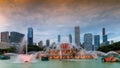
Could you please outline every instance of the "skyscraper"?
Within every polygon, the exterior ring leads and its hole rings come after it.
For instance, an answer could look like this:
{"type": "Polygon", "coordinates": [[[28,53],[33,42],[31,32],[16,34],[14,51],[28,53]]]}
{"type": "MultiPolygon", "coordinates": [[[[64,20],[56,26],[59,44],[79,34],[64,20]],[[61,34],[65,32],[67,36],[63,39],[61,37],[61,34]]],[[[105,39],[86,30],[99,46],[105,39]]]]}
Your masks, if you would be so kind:
{"type": "Polygon", "coordinates": [[[73,35],[69,34],[69,42],[72,43],[72,36],[73,35]]]}
{"type": "Polygon", "coordinates": [[[27,33],[28,39],[28,45],[33,45],[33,28],[29,27],[31,28],[28,28],[28,35],[27,33]]]}
{"type": "Polygon", "coordinates": [[[94,35],[94,49],[97,50],[100,46],[100,36],[98,35],[94,35]]]}
{"type": "Polygon", "coordinates": [[[9,32],[1,32],[1,42],[9,43],[9,32]]]}
{"type": "Polygon", "coordinates": [[[18,32],[10,32],[10,42],[13,43],[21,43],[24,37],[24,34],[22,34],[18,32]]]}
{"type": "Polygon", "coordinates": [[[61,37],[62,36],[58,35],[58,42],[61,42],[61,37]]]}
{"type": "Polygon", "coordinates": [[[49,47],[50,45],[50,40],[47,39],[46,42],[46,46],[49,47]]]}
{"type": "Polygon", "coordinates": [[[106,35],[105,32],[105,28],[102,29],[102,34],[103,36],[106,35]]]}
{"type": "Polygon", "coordinates": [[[107,42],[107,35],[103,35],[103,42],[107,42]]]}
{"type": "Polygon", "coordinates": [[[93,50],[92,39],[92,34],[90,33],[86,34],[84,36],[84,42],[83,46],[84,44],[84,49],[88,51],[92,51],[93,50]]]}
{"type": "Polygon", "coordinates": [[[40,41],[38,44],[39,47],[42,47],[43,45],[43,41],[40,41]]]}
{"type": "Polygon", "coordinates": [[[80,46],[80,30],[79,26],[75,26],[75,44],[78,46],[80,46]]]}
{"type": "Polygon", "coordinates": [[[105,32],[105,28],[103,28],[102,31],[103,41],[102,46],[107,45],[109,44],[107,40],[108,39],[106,33],[105,32]]]}
{"type": "Polygon", "coordinates": [[[107,35],[105,33],[105,28],[102,29],[102,30],[103,42],[107,42],[107,35]]]}

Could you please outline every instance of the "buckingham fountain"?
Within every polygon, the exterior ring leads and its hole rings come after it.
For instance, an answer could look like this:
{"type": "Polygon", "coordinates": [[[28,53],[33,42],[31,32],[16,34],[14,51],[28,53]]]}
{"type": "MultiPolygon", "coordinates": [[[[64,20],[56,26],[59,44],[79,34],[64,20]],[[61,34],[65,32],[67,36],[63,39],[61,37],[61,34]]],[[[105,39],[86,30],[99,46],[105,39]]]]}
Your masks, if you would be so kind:
{"type": "Polygon", "coordinates": [[[45,51],[41,52],[37,52],[34,54],[29,54],[27,50],[28,49],[24,39],[23,40],[21,43],[20,48],[20,52],[24,51],[23,50],[23,47],[25,47],[25,54],[12,54],[11,59],[10,60],[15,62],[16,63],[21,63],[30,62],[34,62],[38,60],[39,59],[43,60],[41,59],[46,58],[48,59],[46,60],[57,59],[61,59],[59,60],[68,59],[96,59],[97,58],[97,54],[87,51],[85,51],[85,50],[81,48],[82,49],[77,49],[77,46],[76,48],[71,44],[69,42],[65,41],[61,43],[58,43],[55,48],[51,48],[47,47],[45,51]]]}
{"type": "Polygon", "coordinates": [[[75,46],[77,45],[74,45],[68,42],[68,39],[64,39],[62,42],[55,44],[55,47],[53,48],[48,48],[50,47],[46,48],[46,49],[45,53],[47,57],[51,60],[56,59],[54,60],[61,59],[59,60],[70,59],[78,59],[76,60],[85,59],[96,59],[97,57],[97,55],[94,51],[94,53],[91,51],[87,51],[82,48],[83,47],[78,47],[81,49],[77,49],[79,48],[75,46]]]}
{"type": "Polygon", "coordinates": [[[120,58],[119,54],[116,54],[118,53],[112,51],[107,53],[102,52],[98,51],[87,51],[82,48],[78,49],[68,42],[65,41],[61,43],[59,43],[54,47],[56,48],[53,48],[47,47],[45,51],[39,52],[37,52],[33,54],[29,54],[28,51],[28,46],[26,44],[25,40],[23,39],[20,46],[20,52],[23,52],[23,48],[25,47],[25,54],[18,54],[12,53],[8,53],[9,56],[10,54],[10,60],[14,62],[15,63],[27,63],[25,62],[29,63],[36,62],[40,59],[43,60],[63,60],[68,59],[66,60],[73,59],[77,60],[86,59],[98,59],[98,57],[103,57],[102,60],[106,62],[116,61],[120,61],[119,57],[120,58]],[[117,57],[117,58],[115,57],[116,55],[117,57]]]}

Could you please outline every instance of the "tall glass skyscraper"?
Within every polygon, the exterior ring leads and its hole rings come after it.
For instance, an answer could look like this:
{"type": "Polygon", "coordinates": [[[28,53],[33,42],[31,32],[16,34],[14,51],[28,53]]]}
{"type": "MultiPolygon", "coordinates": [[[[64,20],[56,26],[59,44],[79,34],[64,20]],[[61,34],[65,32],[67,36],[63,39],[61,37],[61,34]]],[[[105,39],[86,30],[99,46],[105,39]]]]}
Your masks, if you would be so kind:
{"type": "Polygon", "coordinates": [[[105,28],[103,28],[102,30],[102,34],[104,37],[105,33],[105,28]]]}
{"type": "Polygon", "coordinates": [[[106,33],[105,32],[105,28],[103,28],[102,31],[103,41],[103,45],[102,46],[110,44],[107,42],[110,42],[106,39],[108,39],[106,33]]]}
{"type": "Polygon", "coordinates": [[[33,45],[33,28],[29,27],[31,28],[28,28],[28,34],[27,35],[28,39],[27,42],[28,40],[28,45],[33,45]]]}
{"type": "Polygon", "coordinates": [[[107,42],[107,35],[103,35],[103,42],[107,42]]]}
{"type": "Polygon", "coordinates": [[[107,42],[107,35],[105,33],[105,28],[102,29],[102,30],[103,42],[107,42]]]}
{"type": "Polygon", "coordinates": [[[93,49],[92,40],[93,42],[92,38],[93,40],[92,35],[91,33],[87,33],[89,34],[85,34],[84,37],[84,42],[83,46],[84,44],[84,49],[88,51],[92,51],[93,49]]]}
{"type": "Polygon", "coordinates": [[[80,30],[79,26],[75,26],[75,44],[78,46],[80,46],[80,30]]]}
{"type": "Polygon", "coordinates": [[[100,35],[94,35],[94,47],[96,51],[100,46],[100,35]]]}

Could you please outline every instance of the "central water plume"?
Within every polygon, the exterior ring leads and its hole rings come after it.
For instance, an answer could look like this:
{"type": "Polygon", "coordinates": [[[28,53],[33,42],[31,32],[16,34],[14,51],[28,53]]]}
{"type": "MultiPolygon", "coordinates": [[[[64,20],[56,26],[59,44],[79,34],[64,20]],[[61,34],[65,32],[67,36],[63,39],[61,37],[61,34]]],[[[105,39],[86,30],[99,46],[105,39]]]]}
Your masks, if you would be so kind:
{"type": "Polygon", "coordinates": [[[19,53],[22,53],[20,54],[16,54],[12,55],[10,60],[14,62],[12,63],[19,63],[32,62],[36,62],[38,60],[35,59],[36,55],[37,54],[28,54],[28,47],[26,42],[25,37],[24,37],[21,42],[20,45],[19,49],[20,47],[19,53]],[[24,51],[24,47],[25,49],[25,54],[24,51]]]}

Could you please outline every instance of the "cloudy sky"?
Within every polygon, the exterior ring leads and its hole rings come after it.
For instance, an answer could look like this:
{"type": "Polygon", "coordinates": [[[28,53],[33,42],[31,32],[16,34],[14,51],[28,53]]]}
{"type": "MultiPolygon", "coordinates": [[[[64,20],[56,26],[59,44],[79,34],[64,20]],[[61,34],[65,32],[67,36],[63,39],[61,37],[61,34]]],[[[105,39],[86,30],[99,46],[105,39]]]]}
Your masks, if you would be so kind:
{"type": "Polygon", "coordinates": [[[29,27],[33,27],[34,31],[34,42],[37,42],[41,40],[45,41],[46,39],[50,39],[53,43],[53,41],[57,41],[57,35],[59,34],[63,35],[61,36],[66,38],[63,39],[66,39],[68,35],[68,34],[72,34],[74,40],[74,27],[76,26],[80,26],[81,34],[81,40],[83,40],[83,35],[86,33],[91,33],[94,35],[98,34],[101,35],[102,28],[105,27],[106,29],[106,34],[108,34],[109,41],[110,40],[119,41],[120,39],[120,29],[119,31],[120,25],[120,0],[0,0],[0,32],[5,31],[15,31],[27,34],[27,28],[29,27]]]}

